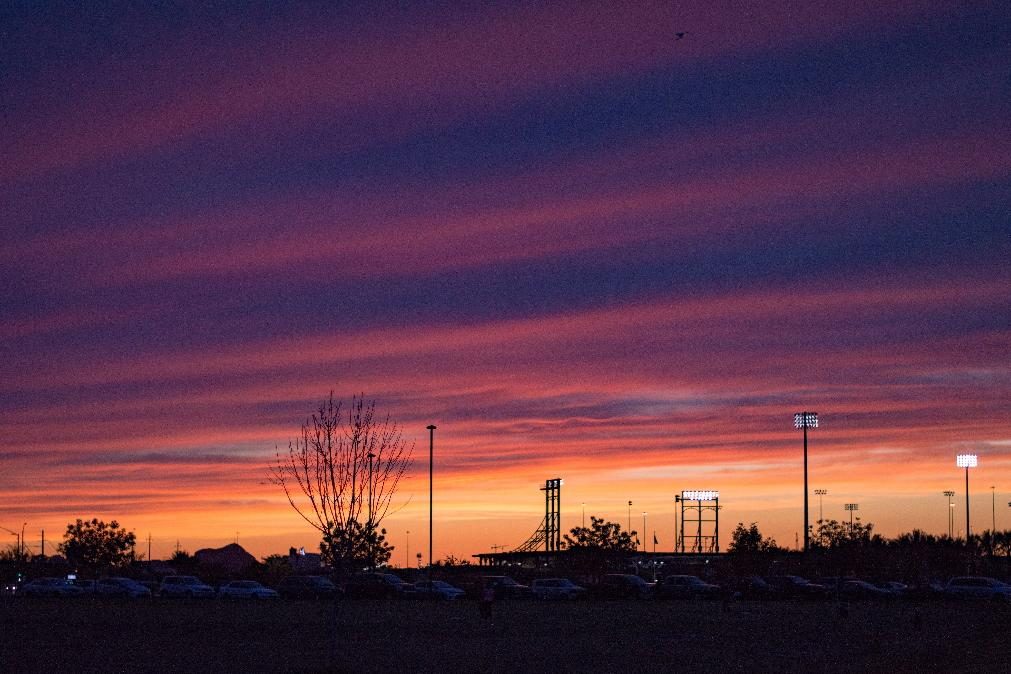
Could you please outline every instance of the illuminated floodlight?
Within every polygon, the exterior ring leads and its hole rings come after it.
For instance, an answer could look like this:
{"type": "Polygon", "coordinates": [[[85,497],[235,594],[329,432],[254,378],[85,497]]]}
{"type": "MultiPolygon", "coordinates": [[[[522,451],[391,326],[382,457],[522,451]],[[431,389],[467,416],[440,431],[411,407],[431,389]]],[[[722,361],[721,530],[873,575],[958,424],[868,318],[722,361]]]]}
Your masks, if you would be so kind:
{"type": "Polygon", "coordinates": [[[803,412],[799,413],[796,413],[794,423],[796,429],[807,428],[818,428],[818,416],[816,412],[803,412]]]}
{"type": "Polygon", "coordinates": [[[859,504],[853,503],[848,503],[844,505],[844,509],[850,513],[850,525],[852,529],[853,523],[853,512],[859,510],[859,504]]]}
{"type": "Polygon", "coordinates": [[[681,499],[691,501],[704,501],[717,500],[719,497],[719,490],[688,490],[686,491],[682,491],[681,499]]]}
{"type": "Polygon", "coordinates": [[[794,420],[795,428],[803,430],[803,459],[804,489],[803,495],[804,507],[804,521],[803,525],[804,537],[804,545],[803,549],[805,553],[809,550],[809,514],[808,469],[808,429],[818,428],[818,416],[816,412],[803,411],[794,415],[794,420]]]}
{"type": "Polygon", "coordinates": [[[815,495],[823,496],[828,494],[828,493],[827,489],[815,489],[814,491],[815,495]]]}
{"type": "Polygon", "coordinates": [[[959,454],[956,458],[957,467],[962,468],[974,468],[978,466],[978,458],[976,454],[959,454]]]}
{"type": "Polygon", "coordinates": [[[968,542],[971,531],[970,529],[969,500],[969,468],[974,468],[978,466],[978,458],[976,454],[958,454],[956,457],[956,463],[957,467],[965,469],[966,501],[966,541],[968,542]]]}

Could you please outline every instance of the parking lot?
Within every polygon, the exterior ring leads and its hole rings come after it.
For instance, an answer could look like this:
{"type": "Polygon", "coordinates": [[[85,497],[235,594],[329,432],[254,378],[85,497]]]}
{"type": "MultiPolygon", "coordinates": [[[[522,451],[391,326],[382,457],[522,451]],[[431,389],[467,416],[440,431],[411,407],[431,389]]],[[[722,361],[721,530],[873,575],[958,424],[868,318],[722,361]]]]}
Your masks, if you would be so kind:
{"type": "Polygon", "coordinates": [[[393,600],[233,602],[210,600],[143,601],[31,599],[6,597],[0,605],[0,660],[5,671],[208,671],[663,671],[695,669],[722,671],[994,671],[1006,662],[1011,608],[1004,603],[945,601],[914,602],[700,601],[645,602],[641,601],[544,602],[525,600],[495,602],[491,619],[481,618],[477,602],[406,602],[393,600]]]}

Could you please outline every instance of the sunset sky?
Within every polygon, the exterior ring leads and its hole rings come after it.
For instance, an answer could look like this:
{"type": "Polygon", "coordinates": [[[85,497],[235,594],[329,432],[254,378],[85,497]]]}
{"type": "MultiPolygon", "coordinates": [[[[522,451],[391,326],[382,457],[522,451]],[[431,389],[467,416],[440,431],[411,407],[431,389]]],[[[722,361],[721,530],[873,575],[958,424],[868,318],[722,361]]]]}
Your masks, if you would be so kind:
{"type": "Polygon", "coordinates": [[[740,520],[792,547],[803,525],[802,443],[792,413],[817,410],[823,426],[810,434],[810,489],[825,488],[824,516],[842,519],[848,502],[882,534],[947,531],[946,489],[956,490],[956,530],[964,528],[964,473],[954,466],[958,451],[980,454],[971,479],[973,530],[990,528],[993,484],[998,528],[1011,528],[1011,15],[1004,2],[814,2],[360,4],[370,10],[301,2],[182,9],[165,4],[13,3],[0,10],[0,242],[0,526],[56,541],[75,517],[115,519],[152,543],[153,557],[238,541],[257,556],[319,543],[267,478],[267,464],[324,396],[365,393],[415,441],[415,463],[386,521],[398,565],[428,547],[428,424],[436,424],[435,558],[518,546],[541,522],[544,479],[562,477],[562,529],[578,526],[582,512],[606,517],[642,530],[642,511],[664,550],[673,546],[674,494],[686,489],[720,489],[722,542],[740,520]]]}

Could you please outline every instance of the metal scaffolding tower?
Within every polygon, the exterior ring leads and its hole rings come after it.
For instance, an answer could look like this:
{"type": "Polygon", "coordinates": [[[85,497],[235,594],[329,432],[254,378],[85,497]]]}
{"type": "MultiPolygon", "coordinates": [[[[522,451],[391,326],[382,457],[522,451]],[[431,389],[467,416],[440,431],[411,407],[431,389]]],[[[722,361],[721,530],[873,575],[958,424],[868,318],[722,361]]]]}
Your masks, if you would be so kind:
{"type": "Polygon", "coordinates": [[[545,552],[553,552],[561,550],[560,494],[563,480],[559,478],[545,480],[545,486],[540,489],[545,492],[545,516],[537,530],[522,544],[513,551],[515,552],[530,552],[536,550],[543,543],[545,552]]]}
{"type": "Polygon", "coordinates": [[[719,491],[709,490],[688,490],[682,492],[680,496],[675,496],[675,501],[680,504],[681,515],[680,530],[675,546],[675,551],[697,553],[719,553],[719,491]],[[686,550],[686,543],[690,543],[690,549],[686,550]]]}

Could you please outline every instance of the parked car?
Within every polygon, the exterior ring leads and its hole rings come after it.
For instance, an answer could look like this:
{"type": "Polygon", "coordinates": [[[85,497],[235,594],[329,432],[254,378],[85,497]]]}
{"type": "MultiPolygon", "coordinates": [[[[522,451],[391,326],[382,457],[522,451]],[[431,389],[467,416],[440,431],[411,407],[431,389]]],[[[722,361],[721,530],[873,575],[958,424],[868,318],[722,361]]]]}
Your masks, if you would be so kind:
{"type": "Polygon", "coordinates": [[[952,577],[944,588],[944,595],[955,598],[969,598],[992,599],[1011,601],[1011,585],[1002,582],[990,577],[974,576],[952,577]]]}
{"type": "Polygon", "coordinates": [[[508,576],[487,576],[482,578],[482,584],[483,588],[491,588],[494,592],[495,599],[522,598],[531,598],[532,594],[529,586],[523,585],[508,576]]]}
{"type": "Polygon", "coordinates": [[[76,578],[71,581],[76,587],[81,588],[83,595],[87,596],[96,595],[96,581],[91,579],[84,579],[76,578]]]}
{"type": "Polygon", "coordinates": [[[462,598],[465,594],[464,590],[439,580],[429,581],[425,580],[423,581],[417,581],[414,585],[419,598],[450,600],[456,600],[462,598]]]}
{"type": "Polygon", "coordinates": [[[879,588],[887,591],[897,597],[905,597],[909,595],[912,589],[907,585],[901,582],[895,581],[886,581],[884,582],[880,582],[876,584],[879,588]]]}
{"type": "Polygon", "coordinates": [[[824,598],[829,596],[830,591],[825,585],[813,583],[806,579],[795,575],[782,575],[780,576],[770,576],[766,578],[767,583],[773,587],[784,598],[824,598]]]}
{"type": "Polygon", "coordinates": [[[214,589],[194,576],[190,576],[176,575],[163,577],[160,588],[159,596],[163,598],[199,598],[214,597],[215,593],[214,589]]]}
{"type": "Polygon", "coordinates": [[[333,598],[339,595],[339,590],[328,578],[321,576],[299,576],[286,577],[278,584],[276,589],[282,598],[291,599],[320,599],[333,598]]]}
{"type": "Polygon", "coordinates": [[[545,578],[532,581],[530,588],[534,597],[540,599],[577,599],[584,598],[587,594],[586,589],[565,578],[545,578]]]}
{"type": "Polygon", "coordinates": [[[386,598],[408,598],[416,596],[416,589],[414,585],[406,582],[394,574],[376,572],[356,575],[350,578],[345,585],[344,590],[346,596],[350,598],[367,598],[371,599],[386,598]]]}
{"type": "Polygon", "coordinates": [[[774,599],[783,596],[779,591],[764,579],[759,576],[748,576],[731,581],[730,589],[734,592],[734,596],[746,600],[755,600],[774,599]]]}
{"type": "Polygon", "coordinates": [[[275,599],[279,597],[278,592],[264,586],[258,582],[246,580],[240,580],[236,581],[232,581],[220,587],[218,591],[218,597],[225,599],[275,599]]]}
{"type": "Polygon", "coordinates": [[[839,586],[839,593],[841,597],[849,599],[894,599],[897,595],[891,591],[880,588],[866,581],[854,579],[847,579],[839,586]]]}
{"type": "Polygon", "coordinates": [[[665,578],[662,582],[657,584],[655,591],[656,597],[661,599],[682,598],[715,598],[721,593],[720,587],[703,581],[695,575],[673,575],[665,578]]]}
{"type": "Polygon", "coordinates": [[[97,581],[96,586],[96,595],[104,597],[147,598],[151,598],[152,594],[151,590],[138,582],[128,578],[122,577],[111,577],[97,581]]]}
{"type": "Polygon", "coordinates": [[[639,576],[632,574],[607,574],[591,590],[593,595],[602,598],[622,599],[631,598],[643,599],[652,598],[654,593],[654,583],[650,583],[639,576]]]}
{"type": "Polygon", "coordinates": [[[32,580],[25,583],[18,589],[17,594],[22,596],[35,597],[57,597],[61,598],[76,597],[84,594],[84,590],[69,580],[61,578],[45,577],[32,580]]]}

